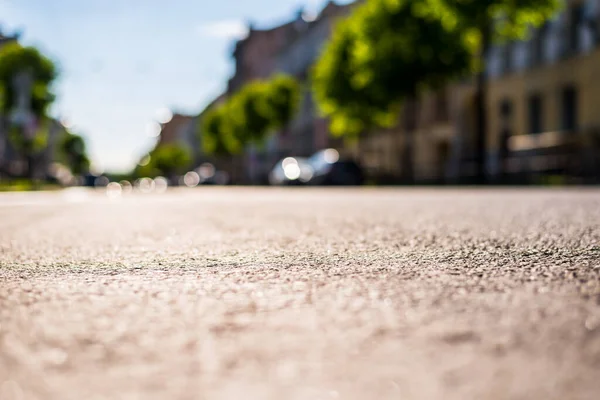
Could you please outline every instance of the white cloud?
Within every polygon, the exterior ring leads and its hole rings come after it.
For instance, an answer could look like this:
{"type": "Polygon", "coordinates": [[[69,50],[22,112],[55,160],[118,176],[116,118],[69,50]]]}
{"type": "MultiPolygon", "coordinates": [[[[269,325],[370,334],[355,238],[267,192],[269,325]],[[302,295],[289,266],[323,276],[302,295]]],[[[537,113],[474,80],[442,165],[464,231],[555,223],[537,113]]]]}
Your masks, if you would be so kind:
{"type": "Polygon", "coordinates": [[[223,21],[208,22],[197,27],[196,32],[203,36],[216,38],[235,39],[239,39],[245,37],[248,32],[248,28],[244,22],[239,20],[225,20],[223,21]]]}

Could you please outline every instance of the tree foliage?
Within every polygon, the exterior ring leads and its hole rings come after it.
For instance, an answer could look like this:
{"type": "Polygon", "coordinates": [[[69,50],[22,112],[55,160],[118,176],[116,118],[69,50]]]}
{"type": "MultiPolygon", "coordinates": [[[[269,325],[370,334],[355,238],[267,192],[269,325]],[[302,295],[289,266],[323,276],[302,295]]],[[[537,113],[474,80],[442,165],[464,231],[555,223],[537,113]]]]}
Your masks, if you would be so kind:
{"type": "Polygon", "coordinates": [[[201,129],[203,150],[207,153],[218,155],[236,154],[241,151],[242,145],[236,136],[232,124],[232,120],[228,117],[231,115],[228,111],[228,102],[207,112],[202,121],[201,129]]]}
{"type": "Polygon", "coordinates": [[[432,5],[446,15],[456,18],[461,30],[465,33],[473,49],[480,51],[484,44],[484,32],[489,31],[489,42],[499,42],[525,38],[531,27],[540,26],[559,11],[564,1],[560,0],[432,0],[432,5]]]}
{"type": "MultiPolygon", "coordinates": [[[[331,121],[330,130],[336,136],[357,137],[375,127],[390,127],[397,123],[402,105],[407,102],[407,112],[414,114],[414,105],[420,93],[428,89],[437,89],[450,80],[470,72],[473,66],[472,46],[459,23],[459,19],[436,0],[368,0],[354,10],[352,15],[338,24],[331,39],[313,71],[313,86],[317,101],[322,111],[331,121]]],[[[407,115],[405,130],[406,136],[402,158],[404,179],[410,183],[413,178],[413,135],[415,130],[414,115],[407,115]]]]}
{"type": "Polygon", "coordinates": [[[14,80],[20,73],[28,72],[32,79],[30,102],[29,107],[35,117],[38,127],[36,131],[31,134],[26,134],[24,126],[6,126],[8,137],[13,147],[23,155],[28,161],[28,174],[32,178],[33,171],[34,157],[47,147],[51,122],[46,113],[48,108],[55,98],[50,88],[57,75],[57,70],[53,62],[42,54],[35,47],[24,47],[17,43],[11,43],[0,47],[0,111],[7,116],[16,107],[18,93],[15,91],[14,80]]]}
{"type": "Polygon", "coordinates": [[[66,131],[65,134],[60,144],[61,157],[69,168],[73,174],[81,175],[89,171],[90,165],[90,161],[88,156],[84,139],[80,136],[66,131]]]}
{"type": "Polygon", "coordinates": [[[297,111],[301,94],[300,86],[294,78],[284,75],[278,75],[271,80],[267,86],[266,95],[264,98],[267,108],[267,112],[270,117],[270,122],[273,128],[276,129],[283,127],[292,119],[297,111]]]}
{"type": "Polygon", "coordinates": [[[47,148],[49,136],[50,136],[51,123],[48,118],[44,118],[40,122],[36,130],[31,137],[27,136],[21,127],[15,126],[10,126],[8,130],[8,138],[14,148],[19,152],[27,156],[33,156],[38,154],[47,148]]]}
{"type": "Polygon", "coordinates": [[[395,122],[399,106],[407,97],[425,87],[434,87],[483,63],[477,57],[482,51],[485,30],[489,30],[489,41],[524,38],[530,26],[540,25],[557,12],[560,0],[367,0],[348,18],[338,23],[328,44],[313,71],[313,86],[321,111],[331,119],[331,131],[337,135],[355,135],[374,126],[388,126],[395,122]]]}
{"type": "Polygon", "coordinates": [[[3,46],[0,50],[0,92],[2,95],[2,110],[5,112],[12,110],[15,105],[17,95],[14,91],[13,79],[19,72],[28,71],[32,74],[33,82],[31,101],[31,108],[34,114],[39,117],[44,116],[49,105],[54,101],[55,97],[51,90],[51,85],[57,76],[57,69],[53,62],[34,47],[24,47],[17,43],[11,43],[3,46]]]}
{"type": "Polygon", "coordinates": [[[369,0],[356,9],[351,16],[337,24],[331,39],[313,71],[313,87],[322,112],[331,119],[331,131],[336,135],[357,135],[373,126],[391,126],[397,119],[399,110],[404,100],[415,97],[422,89],[436,87],[452,78],[468,72],[472,64],[471,52],[465,37],[458,28],[458,20],[434,2],[427,0],[369,0]]]}
{"type": "Polygon", "coordinates": [[[262,144],[269,133],[274,130],[281,128],[293,118],[298,106],[300,91],[299,85],[293,77],[279,75],[268,81],[255,81],[245,86],[224,103],[208,111],[202,120],[201,130],[203,149],[208,154],[239,154],[247,144],[262,144]]]}
{"type": "Polygon", "coordinates": [[[155,171],[168,177],[185,172],[192,162],[191,152],[185,147],[177,144],[167,144],[163,145],[160,145],[150,153],[149,169],[154,169],[155,171]]]}
{"type": "Polygon", "coordinates": [[[144,156],[136,166],[132,174],[132,178],[142,178],[146,177],[150,178],[154,178],[162,174],[156,168],[152,162],[150,154],[144,156]]]}

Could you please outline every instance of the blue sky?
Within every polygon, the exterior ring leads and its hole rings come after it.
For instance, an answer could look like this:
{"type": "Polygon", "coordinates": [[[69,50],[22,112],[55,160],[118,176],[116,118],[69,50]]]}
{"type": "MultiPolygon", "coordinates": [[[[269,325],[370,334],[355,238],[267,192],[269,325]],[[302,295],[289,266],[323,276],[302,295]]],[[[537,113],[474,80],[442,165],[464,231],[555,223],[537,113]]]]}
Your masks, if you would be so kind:
{"type": "Polygon", "coordinates": [[[52,112],[56,116],[67,119],[87,140],[94,165],[103,170],[124,171],[132,167],[142,154],[153,146],[154,140],[149,134],[151,125],[167,108],[186,113],[196,113],[224,88],[233,70],[230,53],[234,39],[244,33],[245,21],[251,20],[258,26],[268,26],[290,19],[302,5],[312,14],[324,6],[324,0],[40,0],[0,0],[0,23],[4,33],[22,30],[24,44],[37,46],[59,64],[62,75],[56,85],[57,101],[52,112]]]}

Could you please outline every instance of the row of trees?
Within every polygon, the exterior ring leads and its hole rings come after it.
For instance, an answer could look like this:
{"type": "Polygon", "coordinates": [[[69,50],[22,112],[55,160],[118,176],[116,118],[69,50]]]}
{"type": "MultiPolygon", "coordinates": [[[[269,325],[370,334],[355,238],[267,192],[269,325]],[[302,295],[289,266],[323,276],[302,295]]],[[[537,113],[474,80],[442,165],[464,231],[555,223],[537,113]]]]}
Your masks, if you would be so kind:
{"type": "Polygon", "coordinates": [[[133,173],[135,178],[164,176],[175,182],[177,175],[183,173],[192,164],[192,156],[190,150],[180,145],[174,144],[166,144],[158,146],[148,154],[141,159],[133,173]]]}
{"type": "Polygon", "coordinates": [[[83,175],[90,171],[90,161],[87,152],[85,140],[79,135],[66,131],[65,130],[59,147],[59,155],[58,160],[68,167],[74,175],[83,175]]]}
{"type": "Polygon", "coordinates": [[[283,75],[279,75],[268,81],[258,81],[248,84],[224,103],[217,106],[207,112],[203,119],[201,128],[204,150],[209,153],[219,155],[241,153],[247,144],[262,145],[267,135],[271,132],[285,126],[295,114],[298,106],[300,95],[300,85],[293,77],[283,75]]]}
{"type": "MultiPolygon", "coordinates": [[[[199,132],[205,153],[217,155],[227,155],[240,154],[246,146],[252,144],[261,146],[269,133],[285,126],[295,114],[298,106],[301,88],[298,82],[290,76],[279,75],[267,81],[257,81],[247,85],[225,102],[209,109],[203,116],[199,132]]],[[[175,182],[176,177],[187,170],[191,165],[192,157],[190,150],[180,144],[159,144],[155,149],[141,159],[133,173],[135,178],[164,176],[175,182]]]]}
{"type": "MultiPolygon", "coordinates": [[[[476,157],[479,182],[485,182],[485,170],[487,126],[485,105],[487,81],[485,70],[489,50],[493,43],[525,38],[529,28],[543,23],[557,12],[561,2],[556,0],[367,0],[337,24],[329,41],[312,71],[310,84],[322,114],[329,118],[332,135],[357,139],[380,127],[390,127],[396,124],[403,109],[403,126],[406,137],[402,158],[406,181],[411,181],[413,174],[412,150],[416,128],[415,109],[417,99],[426,91],[434,91],[459,78],[476,75],[476,157]]],[[[203,117],[200,129],[204,151],[209,154],[224,155],[239,154],[249,145],[261,146],[271,132],[285,127],[296,113],[301,93],[301,85],[291,76],[278,75],[269,80],[251,82],[224,102],[209,109],[203,117]]],[[[138,172],[150,176],[160,174],[169,176],[187,167],[191,160],[185,149],[175,146],[161,146],[150,154],[148,163],[138,168],[138,172]]]]}
{"type": "Polygon", "coordinates": [[[554,0],[367,0],[349,18],[338,25],[331,40],[315,68],[314,87],[321,109],[331,120],[331,129],[334,134],[356,136],[375,126],[386,127],[395,123],[401,106],[406,106],[405,130],[407,137],[406,153],[403,158],[408,179],[412,178],[411,144],[415,123],[411,110],[415,100],[423,91],[434,90],[458,77],[476,73],[476,155],[478,180],[485,183],[487,123],[485,105],[487,83],[486,62],[492,43],[525,38],[530,27],[540,26],[558,11],[561,1],[554,0]]]}
{"type": "MultiPolygon", "coordinates": [[[[51,60],[34,47],[25,47],[16,42],[4,45],[0,50],[0,128],[6,133],[11,145],[27,162],[27,175],[32,179],[34,166],[37,157],[47,149],[53,121],[48,114],[49,109],[56,97],[52,91],[52,85],[58,76],[57,66],[51,60]],[[15,114],[20,111],[25,111],[31,114],[34,128],[27,126],[26,121],[15,121],[15,114]],[[24,78],[28,80],[27,85],[21,86],[17,85],[18,80],[24,78]],[[24,97],[20,90],[28,90],[24,97]],[[24,98],[28,104],[20,104],[24,98]]],[[[74,174],[83,174],[89,170],[90,162],[88,158],[85,143],[82,137],[63,129],[59,142],[57,160],[69,167],[74,174]]]]}
{"type": "MultiPolygon", "coordinates": [[[[312,73],[311,85],[320,109],[330,121],[330,130],[334,135],[353,138],[357,138],[377,127],[390,127],[396,123],[401,109],[405,109],[404,128],[406,135],[406,151],[402,158],[408,180],[412,175],[412,145],[416,122],[413,117],[415,102],[424,91],[435,90],[460,77],[476,76],[476,147],[479,181],[485,182],[485,161],[487,124],[485,106],[487,81],[485,64],[491,45],[498,42],[525,38],[530,27],[541,25],[558,11],[561,2],[557,0],[367,0],[353,11],[351,16],[339,22],[312,73]]],[[[223,104],[209,111],[204,120],[202,130],[205,152],[220,154],[237,154],[249,143],[260,144],[268,133],[283,126],[293,115],[299,96],[298,84],[291,78],[279,76],[268,82],[251,83],[223,104]]]]}

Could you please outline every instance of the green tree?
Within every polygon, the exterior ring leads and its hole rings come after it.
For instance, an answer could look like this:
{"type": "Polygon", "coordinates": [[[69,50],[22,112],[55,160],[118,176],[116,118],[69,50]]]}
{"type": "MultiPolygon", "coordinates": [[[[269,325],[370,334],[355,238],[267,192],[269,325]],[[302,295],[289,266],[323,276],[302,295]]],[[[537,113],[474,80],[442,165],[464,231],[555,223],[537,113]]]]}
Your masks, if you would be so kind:
{"type": "Polygon", "coordinates": [[[202,119],[201,130],[203,151],[208,154],[212,154],[221,156],[225,155],[238,154],[242,151],[243,147],[239,132],[243,129],[240,129],[241,123],[233,120],[234,114],[230,112],[230,103],[226,103],[208,111],[202,119]]]}
{"type": "Polygon", "coordinates": [[[208,111],[202,120],[201,129],[203,148],[206,153],[213,154],[239,154],[247,144],[261,145],[269,133],[286,125],[293,116],[297,109],[300,90],[299,84],[292,77],[280,75],[268,81],[256,81],[245,86],[224,103],[208,111]]]}
{"type": "MultiPolygon", "coordinates": [[[[322,56],[318,61],[313,72],[313,86],[318,104],[325,115],[330,118],[332,134],[340,136],[357,137],[374,127],[390,127],[397,121],[402,105],[406,104],[409,109],[413,109],[418,95],[424,90],[438,88],[449,80],[470,71],[472,59],[466,38],[458,28],[457,21],[429,0],[369,0],[356,9],[350,17],[338,24],[322,56]]],[[[404,171],[407,180],[412,179],[412,138],[416,125],[412,114],[405,121],[406,143],[403,157],[404,171]]]]}
{"type": "Polygon", "coordinates": [[[440,10],[447,18],[456,18],[459,25],[478,60],[477,66],[476,89],[476,140],[477,176],[480,183],[486,182],[486,169],[487,131],[488,127],[486,109],[487,86],[486,63],[491,46],[496,42],[521,39],[525,38],[531,27],[540,26],[557,13],[560,9],[562,1],[557,0],[433,0],[436,8],[440,10]]]}
{"type": "Polygon", "coordinates": [[[8,138],[17,151],[27,155],[37,155],[47,147],[49,135],[49,131],[51,123],[49,119],[45,118],[41,122],[36,131],[31,138],[26,137],[18,126],[10,126],[8,138]]]}
{"type": "Polygon", "coordinates": [[[15,125],[8,125],[8,137],[9,141],[16,151],[22,155],[27,160],[27,175],[31,180],[34,169],[37,157],[47,148],[51,123],[48,118],[43,118],[36,129],[31,136],[25,134],[23,128],[15,125]]]}
{"type": "Polygon", "coordinates": [[[154,178],[160,175],[160,171],[157,170],[152,162],[151,154],[148,154],[142,157],[136,166],[131,174],[133,178],[143,178],[147,177],[150,178],[154,178]]]}
{"type": "Polygon", "coordinates": [[[244,143],[260,143],[272,125],[271,118],[267,104],[267,86],[260,82],[248,84],[237,96],[232,97],[231,109],[234,126],[239,127],[239,139],[244,143]]]}
{"type": "Polygon", "coordinates": [[[269,116],[270,122],[269,128],[276,129],[282,128],[291,121],[297,111],[300,100],[301,89],[297,80],[289,76],[281,74],[276,76],[266,84],[266,94],[265,98],[266,106],[266,110],[269,116]]]}
{"type": "Polygon", "coordinates": [[[65,162],[73,174],[80,175],[87,173],[90,167],[90,162],[87,154],[85,141],[81,136],[67,132],[66,132],[61,143],[60,150],[62,154],[62,158],[65,162]]]}
{"type": "Polygon", "coordinates": [[[39,117],[45,115],[49,105],[54,101],[55,97],[51,90],[51,85],[57,77],[57,69],[54,63],[37,49],[33,47],[24,47],[17,43],[13,43],[3,46],[0,50],[0,85],[3,96],[2,109],[6,114],[14,108],[16,100],[16,93],[14,92],[13,79],[19,72],[28,71],[32,74],[33,82],[31,101],[31,108],[34,114],[39,117]]]}
{"type": "Polygon", "coordinates": [[[22,126],[12,126],[5,121],[3,128],[9,132],[9,139],[17,151],[21,152],[28,162],[28,174],[31,178],[35,156],[46,147],[50,124],[46,116],[49,105],[54,101],[55,97],[51,90],[51,85],[57,76],[57,70],[53,62],[42,54],[35,47],[24,47],[15,42],[4,46],[0,49],[0,109],[4,115],[9,115],[15,108],[18,94],[15,92],[14,79],[19,73],[28,72],[31,76],[32,80],[30,108],[38,122],[39,128],[31,135],[26,135],[22,126]]]}
{"type": "Polygon", "coordinates": [[[178,174],[185,172],[192,162],[191,152],[184,146],[173,144],[169,144],[165,145],[160,145],[150,153],[150,166],[171,180],[175,179],[178,174]]]}

